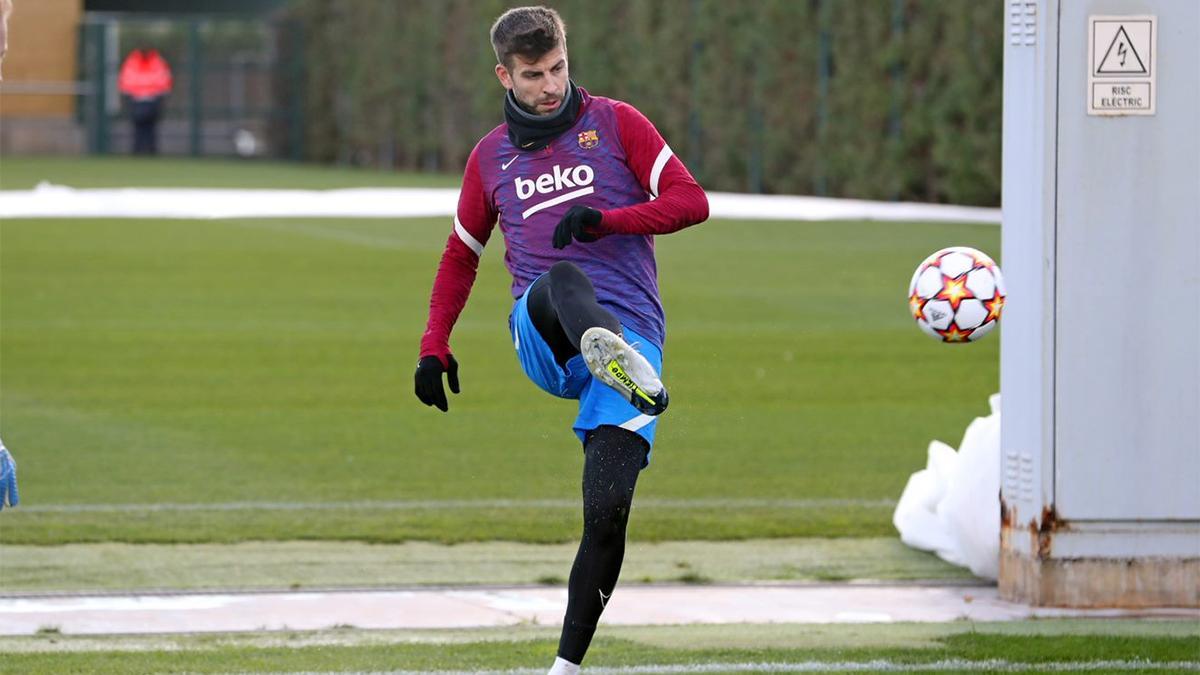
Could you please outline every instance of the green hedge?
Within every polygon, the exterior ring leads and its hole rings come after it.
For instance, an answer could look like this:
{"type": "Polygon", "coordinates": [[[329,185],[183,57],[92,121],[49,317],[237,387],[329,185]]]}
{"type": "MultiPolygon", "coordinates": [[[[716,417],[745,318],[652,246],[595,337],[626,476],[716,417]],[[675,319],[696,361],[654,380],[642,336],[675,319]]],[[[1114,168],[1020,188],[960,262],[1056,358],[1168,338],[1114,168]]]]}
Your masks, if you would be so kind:
{"type": "MultiPolygon", "coordinates": [[[[646,113],[707,188],[717,190],[805,194],[995,205],[999,203],[1003,3],[932,0],[564,0],[552,3],[567,21],[572,77],[591,92],[627,100],[646,113]]],[[[291,9],[303,29],[308,88],[305,118],[307,155],[317,160],[422,170],[459,171],[476,140],[501,121],[501,89],[494,76],[488,28],[509,3],[486,0],[413,0],[397,2],[350,0],[301,0],[291,9]]]]}

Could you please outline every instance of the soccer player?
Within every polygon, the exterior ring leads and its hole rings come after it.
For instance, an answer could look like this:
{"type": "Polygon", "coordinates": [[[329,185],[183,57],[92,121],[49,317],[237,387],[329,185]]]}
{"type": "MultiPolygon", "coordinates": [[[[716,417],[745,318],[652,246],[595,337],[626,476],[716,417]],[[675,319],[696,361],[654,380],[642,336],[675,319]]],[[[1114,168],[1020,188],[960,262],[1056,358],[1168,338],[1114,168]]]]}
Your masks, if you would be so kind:
{"type": "Polygon", "coordinates": [[[6,506],[16,506],[19,502],[19,497],[16,473],[16,464],[10,453],[0,440],[0,511],[6,506]]]}
{"type": "Polygon", "coordinates": [[[448,411],[443,373],[452,393],[459,393],[457,365],[448,338],[474,284],[479,260],[498,220],[503,235],[515,302],[508,324],[518,359],[526,375],[549,394],[580,401],[573,429],[584,450],[583,491],[584,529],[568,583],[569,598],[553,673],[576,673],[618,579],[624,552],[626,527],[637,476],[648,463],[657,420],[669,401],[660,377],[665,320],[658,290],[653,235],[669,234],[708,218],[707,196],[651,123],[628,103],[589,94],[569,79],[565,26],[554,9],[522,6],[503,13],[491,27],[491,39],[498,62],[494,71],[505,89],[504,122],[479,141],[467,160],[455,221],[434,280],[428,320],[415,377],[416,394],[423,403],[448,411]]]}
{"type": "MultiPolygon", "coordinates": [[[[0,440],[0,511],[6,505],[13,506],[17,505],[19,500],[17,488],[16,473],[16,465],[9,452],[0,440]]],[[[8,18],[12,10],[12,0],[0,0],[0,66],[7,51],[7,26],[8,18]]]]}
{"type": "MultiPolygon", "coordinates": [[[[8,33],[7,28],[8,18],[12,11],[12,0],[0,0],[0,66],[1,66],[7,50],[7,39],[8,33]]],[[[0,74],[0,80],[2,80],[2,74],[0,74]]]]}

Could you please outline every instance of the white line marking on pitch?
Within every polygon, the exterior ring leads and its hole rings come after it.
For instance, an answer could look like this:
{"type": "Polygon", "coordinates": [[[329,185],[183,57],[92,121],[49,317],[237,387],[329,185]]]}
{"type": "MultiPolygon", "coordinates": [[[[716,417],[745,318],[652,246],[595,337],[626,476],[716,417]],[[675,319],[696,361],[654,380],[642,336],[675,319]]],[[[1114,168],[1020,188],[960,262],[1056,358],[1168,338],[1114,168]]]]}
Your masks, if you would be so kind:
{"type": "MultiPolygon", "coordinates": [[[[578,499],[515,499],[459,500],[440,500],[301,502],[253,502],[126,504],[23,504],[17,510],[32,513],[120,513],[153,512],[231,511],[302,511],[387,510],[459,510],[525,508],[546,509],[578,509],[578,499]]],[[[659,499],[647,498],[635,502],[636,508],[685,510],[719,508],[769,508],[799,510],[864,507],[882,509],[895,507],[895,499],[722,499],[659,499]]]]}
{"type": "MultiPolygon", "coordinates": [[[[758,673],[801,672],[825,673],[830,672],[1068,672],[1107,671],[1200,671],[1200,662],[1194,661],[1157,662],[1146,660],[1072,661],[1046,662],[1017,662],[1000,659],[980,660],[950,659],[932,662],[906,663],[880,659],[867,661],[846,661],[834,662],[818,661],[763,663],[720,663],[628,666],[624,667],[587,667],[588,675],[653,674],[657,673],[674,674],[725,672],[758,673]]],[[[519,669],[482,671],[383,671],[388,675],[456,675],[469,672],[478,675],[538,675],[546,669],[519,669]]],[[[308,671],[287,675],[335,675],[331,672],[308,671]]]]}

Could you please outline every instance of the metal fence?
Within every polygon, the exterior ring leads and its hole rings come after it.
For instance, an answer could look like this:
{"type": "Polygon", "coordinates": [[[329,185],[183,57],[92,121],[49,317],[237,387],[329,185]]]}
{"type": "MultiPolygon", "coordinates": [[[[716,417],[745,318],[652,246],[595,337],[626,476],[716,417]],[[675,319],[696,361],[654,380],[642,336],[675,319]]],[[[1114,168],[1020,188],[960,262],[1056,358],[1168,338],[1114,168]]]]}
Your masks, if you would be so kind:
{"type": "Polygon", "coordinates": [[[299,44],[300,32],[296,23],[258,19],[172,18],[94,14],[88,14],[80,28],[77,118],[85,131],[87,151],[96,154],[125,153],[132,143],[132,127],[127,118],[128,104],[117,90],[117,78],[123,59],[133,48],[155,47],[170,64],[175,85],[166,100],[159,128],[159,147],[161,154],[200,156],[240,155],[298,159],[304,156],[303,82],[304,70],[299,44]]]}

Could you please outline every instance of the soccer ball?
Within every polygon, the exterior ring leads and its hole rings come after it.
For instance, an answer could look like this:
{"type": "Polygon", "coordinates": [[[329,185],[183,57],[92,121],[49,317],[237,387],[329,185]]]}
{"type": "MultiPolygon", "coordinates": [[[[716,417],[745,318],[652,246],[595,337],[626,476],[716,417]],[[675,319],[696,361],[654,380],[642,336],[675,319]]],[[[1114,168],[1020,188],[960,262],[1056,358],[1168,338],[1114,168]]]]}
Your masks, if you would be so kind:
{"type": "Polygon", "coordinates": [[[962,343],[978,340],[996,327],[1005,303],[1006,292],[1000,269],[990,257],[975,249],[967,247],[951,247],[937,251],[925,259],[913,274],[908,293],[910,310],[919,327],[927,334],[940,341],[951,343],[962,343]]]}

